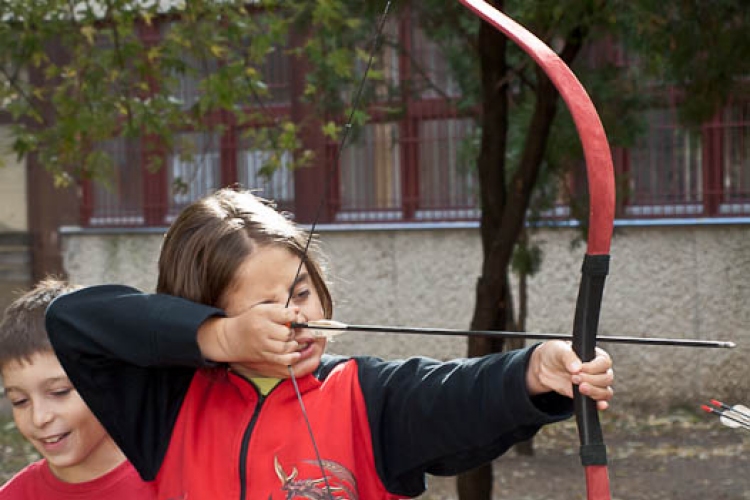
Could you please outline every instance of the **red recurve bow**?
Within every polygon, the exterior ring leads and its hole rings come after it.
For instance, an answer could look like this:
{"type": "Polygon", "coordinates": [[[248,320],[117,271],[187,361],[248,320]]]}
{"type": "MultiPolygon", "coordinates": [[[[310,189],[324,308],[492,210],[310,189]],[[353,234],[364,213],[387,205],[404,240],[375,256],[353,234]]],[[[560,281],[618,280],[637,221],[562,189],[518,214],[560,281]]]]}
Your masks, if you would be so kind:
{"type": "MultiPolygon", "coordinates": [[[[535,60],[551,80],[567,105],[579,132],[587,168],[590,205],[588,243],[582,269],[582,276],[576,308],[573,332],[573,348],[583,362],[594,358],[599,315],[605,279],[607,275],[615,206],[614,175],[610,149],[601,121],[586,91],[567,65],[546,45],[522,26],[482,0],[460,0],[461,3],[486,22],[506,35],[535,60]]],[[[576,416],[581,444],[580,455],[586,471],[587,487],[587,500],[610,500],[606,452],[595,402],[579,393],[574,386],[576,416]]],[[[390,6],[389,0],[378,27],[376,39],[381,31],[390,6]]],[[[311,238],[320,215],[322,200],[310,231],[311,238]]],[[[339,147],[339,153],[346,141],[346,134],[339,147]]],[[[297,386],[290,366],[290,377],[297,386]]],[[[354,102],[353,109],[357,108],[358,96],[354,102]]],[[[326,485],[329,499],[331,496],[330,488],[326,485]]],[[[302,324],[295,327],[309,327],[302,324]]]]}
{"type": "MultiPolygon", "coordinates": [[[[594,106],[586,91],[570,69],[553,50],[526,29],[483,0],[460,0],[461,3],[483,20],[503,33],[533,58],[551,80],[564,100],[574,120],[583,148],[587,170],[590,206],[587,249],[582,268],[582,275],[576,307],[573,332],[573,348],[581,360],[588,361],[594,357],[601,300],[609,263],[609,255],[614,218],[615,204],[614,173],[609,145],[601,122],[594,106]]],[[[580,451],[581,461],[586,470],[587,500],[611,500],[605,446],[595,402],[579,393],[574,386],[576,417],[581,444],[580,451]]]]}

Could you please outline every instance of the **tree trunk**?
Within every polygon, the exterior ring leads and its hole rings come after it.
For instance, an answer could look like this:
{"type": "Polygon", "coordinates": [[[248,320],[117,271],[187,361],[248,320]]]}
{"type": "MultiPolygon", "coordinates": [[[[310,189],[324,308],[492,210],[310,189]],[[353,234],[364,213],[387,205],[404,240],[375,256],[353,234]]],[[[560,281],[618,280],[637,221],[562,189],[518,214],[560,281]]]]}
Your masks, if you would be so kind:
{"type": "MultiPolygon", "coordinates": [[[[477,282],[475,310],[471,323],[471,330],[507,330],[513,328],[513,308],[509,283],[509,268],[514,247],[522,230],[532,191],[540,170],[546,145],[557,109],[558,93],[544,73],[537,69],[537,84],[535,88],[535,106],[527,133],[520,162],[510,182],[506,181],[505,163],[508,125],[508,86],[505,36],[483,22],[479,32],[477,48],[480,60],[482,88],[482,133],[478,167],[482,212],[480,226],[480,233],[483,251],[482,273],[477,282]]],[[[457,477],[457,488],[460,500],[491,500],[493,478],[492,464],[487,464],[457,477]]],[[[468,355],[474,357],[501,351],[504,345],[501,339],[471,338],[468,343],[468,355]]],[[[566,40],[561,56],[567,63],[571,62],[581,48],[582,34],[574,31],[566,40]]],[[[503,1],[498,0],[490,2],[502,11],[503,1]]]]}
{"type": "MultiPolygon", "coordinates": [[[[478,173],[480,181],[482,211],[480,229],[484,258],[482,276],[477,280],[475,309],[471,329],[504,329],[508,304],[498,298],[506,297],[506,279],[498,281],[495,277],[506,275],[503,270],[507,265],[488,257],[501,224],[506,198],[505,175],[505,160],[507,137],[508,104],[506,93],[506,66],[505,51],[507,40],[505,36],[483,22],[479,32],[477,47],[479,52],[482,80],[482,134],[480,154],[478,160],[478,173]],[[491,273],[487,268],[495,266],[491,273]]],[[[491,463],[457,476],[457,491],[461,500],[490,500],[493,478],[491,463]]],[[[468,340],[468,356],[477,356],[502,350],[503,344],[502,339],[472,338],[468,340]]],[[[503,9],[503,1],[492,1],[493,6],[503,9]]]]}
{"type": "MultiPolygon", "coordinates": [[[[518,312],[514,330],[521,332],[525,331],[525,325],[527,313],[527,283],[528,275],[527,268],[523,267],[518,274],[518,312]]],[[[534,456],[533,442],[533,438],[516,444],[513,448],[518,455],[529,456],[534,456]]],[[[505,347],[507,351],[524,348],[527,340],[519,338],[513,338],[507,340],[505,347]]],[[[525,229],[521,235],[522,242],[527,245],[527,232],[525,229]]]]}

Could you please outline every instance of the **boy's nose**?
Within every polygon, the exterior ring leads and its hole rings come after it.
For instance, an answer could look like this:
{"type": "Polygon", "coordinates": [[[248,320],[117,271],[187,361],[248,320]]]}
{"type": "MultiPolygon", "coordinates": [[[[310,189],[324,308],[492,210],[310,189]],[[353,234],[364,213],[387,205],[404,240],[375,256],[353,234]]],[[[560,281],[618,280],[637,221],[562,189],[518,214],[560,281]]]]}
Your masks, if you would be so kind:
{"type": "Polygon", "coordinates": [[[39,428],[43,427],[53,420],[54,414],[51,409],[48,405],[41,404],[37,404],[33,406],[32,413],[32,420],[34,425],[39,428]]]}
{"type": "Polygon", "coordinates": [[[307,323],[309,319],[308,317],[304,312],[300,311],[297,315],[297,322],[302,323],[307,323]]]}

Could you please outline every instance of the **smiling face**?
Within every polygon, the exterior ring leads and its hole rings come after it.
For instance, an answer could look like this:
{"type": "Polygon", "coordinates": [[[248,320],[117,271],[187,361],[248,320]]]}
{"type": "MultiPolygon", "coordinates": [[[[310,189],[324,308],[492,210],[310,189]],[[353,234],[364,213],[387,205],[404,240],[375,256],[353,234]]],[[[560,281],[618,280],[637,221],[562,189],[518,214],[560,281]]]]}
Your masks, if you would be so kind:
{"type": "MultiPolygon", "coordinates": [[[[235,274],[231,284],[220,300],[220,305],[229,316],[236,316],[258,305],[265,304],[278,304],[285,305],[291,294],[290,306],[296,306],[300,309],[297,321],[302,322],[324,319],[324,311],[319,295],[304,264],[298,277],[294,279],[301,259],[284,247],[276,245],[259,246],[244,260],[235,274]]],[[[293,366],[296,377],[303,376],[313,372],[318,366],[326,344],[325,338],[314,338],[308,329],[300,329],[295,332],[295,340],[299,343],[300,360],[293,366]]],[[[232,369],[247,377],[257,376],[257,371],[252,371],[241,365],[232,365],[232,369]]]]}
{"type": "Polygon", "coordinates": [[[3,365],[2,372],[6,394],[12,406],[14,420],[21,434],[45,457],[52,472],[64,482],[77,483],[92,480],[110,471],[124,461],[125,457],[77,393],[53,352],[40,352],[32,355],[28,361],[16,360],[3,365]]]}

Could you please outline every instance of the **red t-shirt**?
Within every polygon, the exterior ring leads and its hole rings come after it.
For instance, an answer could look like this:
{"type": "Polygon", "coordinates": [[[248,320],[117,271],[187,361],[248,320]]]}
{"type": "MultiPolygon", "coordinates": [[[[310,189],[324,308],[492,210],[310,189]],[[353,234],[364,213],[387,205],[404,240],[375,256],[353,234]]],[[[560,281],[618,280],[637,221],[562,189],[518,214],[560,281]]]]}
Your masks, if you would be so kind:
{"type": "Polygon", "coordinates": [[[151,500],[156,498],[151,483],[142,481],[130,463],[126,461],[108,473],[91,481],[80,483],[65,483],[54,476],[47,465],[46,460],[40,460],[29,465],[17,474],[13,478],[0,488],[0,500],[70,500],[95,499],[118,500],[151,500]]]}

